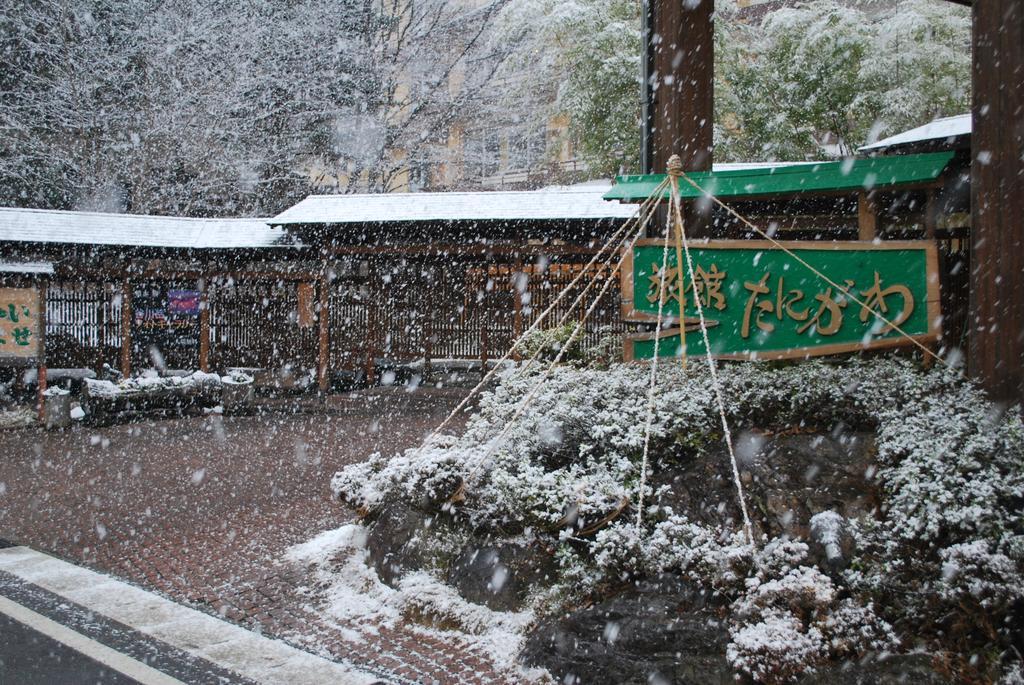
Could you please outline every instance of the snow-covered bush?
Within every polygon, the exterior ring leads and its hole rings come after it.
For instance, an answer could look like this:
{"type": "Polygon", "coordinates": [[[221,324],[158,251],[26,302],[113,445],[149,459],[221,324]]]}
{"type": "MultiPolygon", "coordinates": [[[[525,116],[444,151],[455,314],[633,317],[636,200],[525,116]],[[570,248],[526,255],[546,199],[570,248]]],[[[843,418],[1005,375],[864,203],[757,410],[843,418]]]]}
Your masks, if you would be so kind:
{"type": "Polygon", "coordinates": [[[516,352],[524,358],[529,360],[536,356],[539,361],[550,361],[561,355],[560,360],[567,362],[579,361],[583,359],[582,338],[582,331],[577,334],[576,330],[579,324],[571,321],[556,327],[541,329],[536,329],[524,335],[516,344],[516,352]]]}
{"type": "Polygon", "coordinates": [[[250,385],[254,383],[254,376],[238,369],[232,369],[225,375],[220,378],[221,382],[225,385],[250,385]]]}
{"type": "MultiPolygon", "coordinates": [[[[924,646],[950,654],[948,668],[966,677],[990,672],[997,655],[1021,636],[1013,617],[1024,603],[1024,526],[1018,513],[1024,498],[1024,433],[1017,409],[1001,413],[954,370],[940,368],[924,372],[908,360],[884,359],[843,363],[723,364],[720,373],[729,424],[767,431],[838,432],[848,429],[875,431],[878,452],[873,481],[881,488],[882,506],[875,514],[848,521],[824,511],[811,523],[817,542],[827,547],[852,538],[856,551],[845,572],[817,564],[804,541],[766,538],[749,545],[740,532],[658,504],[650,477],[643,494],[649,506],[638,529],[635,505],[640,499],[640,463],[643,447],[648,369],[641,365],[615,365],[606,370],[560,366],[538,387],[539,371],[510,370],[483,398],[461,437],[445,437],[389,459],[381,455],[337,473],[331,484],[337,495],[370,512],[395,499],[447,511],[456,522],[493,540],[529,538],[552,550],[561,573],[556,586],[538,589],[538,613],[559,608],[542,602],[570,602],[620,586],[625,580],[670,573],[703,587],[729,616],[732,665],[761,682],[784,682],[831,659],[924,646]]],[[[705,367],[695,362],[686,369],[666,364],[657,383],[651,432],[650,469],[655,474],[702,459],[720,459],[721,426],[705,367]]]]}
{"type": "Polygon", "coordinates": [[[787,611],[777,610],[766,613],[757,623],[746,623],[731,632],[732,641],[727,650],[728,659],[737,669],[748,674],[759,682],[786,681],[806,672],[813,672],[814,666],[823,660],[827,651],[825,638],[816,627],[806,628],[798,617],[787,611]]]}
{"type": "Polygon", "coordinates": [[[597,340],[585,349],[584,358],[588,365],[596,368],[607,369],[610,365],[623,362],[624,342],[624,333],[615,330],[612,326],[601,326],[597,332],[597,340]]]}
{"type": "Polygon", "coordinates": [[[459,454],[451,448],[452,438],[441,436],[429,445],[417,450],[409,450],[403,455],[387,458],[376,452],[366,461],[352,465],[334,475],[331,486],[336,495],[343,497],[352,505],[367,512],[377,509],[384,501],[386,496],[401,496],[403,500],[438,502],[454,494],[462,481],[464,465],[459,463],[459,454]]]}

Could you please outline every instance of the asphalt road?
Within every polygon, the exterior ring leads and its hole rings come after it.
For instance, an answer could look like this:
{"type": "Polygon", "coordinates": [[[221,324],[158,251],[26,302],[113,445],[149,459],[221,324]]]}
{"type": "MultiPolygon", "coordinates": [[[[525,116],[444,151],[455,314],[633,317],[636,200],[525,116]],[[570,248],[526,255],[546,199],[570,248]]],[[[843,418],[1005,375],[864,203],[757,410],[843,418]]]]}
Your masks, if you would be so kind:
{"type": "Polygon", "coordinates": [[[0,684],[65,685],[89,684],[116,685],[131,685],[139,682],[107,667],[60,642],[5,615],[0,614],[0,684]]]}

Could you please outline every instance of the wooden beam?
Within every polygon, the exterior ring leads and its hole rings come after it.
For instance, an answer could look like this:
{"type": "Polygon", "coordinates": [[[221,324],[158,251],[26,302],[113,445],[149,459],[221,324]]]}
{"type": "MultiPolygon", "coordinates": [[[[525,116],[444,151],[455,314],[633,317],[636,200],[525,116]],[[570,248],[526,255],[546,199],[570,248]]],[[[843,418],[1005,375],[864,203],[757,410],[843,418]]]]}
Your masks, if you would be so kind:
{"type": "MultiPolygon", "coordinates": [[[[644,173],[663,173],[672,155],[680,156],[683,171],[708,171],[712,169],[714,105],[714,0],[646,0],[644,4],[644,88],[642,122],[641,168],[644,173]]],[[[712,237],[712,204],[687,202],[684,208],[689,238],[712,237]]],[[[654,225],[663,226],[668,223],[667,206],[663,204],[656,211],[654,225]]]]}
{"type": "Polygon", "coordinates": [[[371,245],[337,245],[325,248],[326,253],[337,256],[356,256],[361,255],[410,257],[414,256],[451,257],[482,257],[499,256],[513,258],[529,257],[538,255],[557,256],[590,256],[600,251],[600,246],[558,245],[537,245],[506,242],[485,244],[409,244],[371,245]]]}
{"type": "Polygon", "coordinates": [[[480,330],[479,334],[481,357],[481,368],[480,372],[482,377],[486,375],[488,371],[489,355],[489,330],[486,321],[486,317],[481,316],[480,321],[480,330]]]}
{"type": "Polygon", "coordinates": [[[973,75],[971,192],[972,228],[968,371],[996,401],[1015,402],[1024,398],[1024,249],[1024,163],[1020,154],[1024,146],[1024,128],[1021,124],[1024,95],[1024,0],[989,0],[973,4],[973,75]]]}
{"type": "Polygon", "coordinates": [[[365,366],[365,374],[366,384],[370,387],[374,386],[376,379],[376,362],[378,326],[378,312],[379,302],[382,295],[374,286],[379,282],[380,274],[374,273],[374,269],[379,269],[379,265],[371,261],[370,267],[371,271],[369,275],[367,325],[365,334],[364,349],[366,353],[365,366]]]}
{"type": "Polygon", "coordinates": [[[99,280],[132,278],[174,280],[194,280],[216,278],[230,278],[237,281],[246,280],[264,280],[294,282],[314,280],[319,276],[316,271],[283,271],[263,270],[255,271],[179,270],[148,270],[141,272],[133,272],[126,269],[107,269],[95,268],[71,262],[67,262],[58,267],[57,276],[77,279],[88,278],[99,280]]]}
{"type": "MultiPolygon", "coordinates": [[[[519,290],[519,277],[527,278],[526,274],[523,270],[523,264],[521,260],[517,260],[512,273],[513,317],[513,329],[512,334],[513,342],[518,340],[522,334],[523,330],[523,304],[522,300],[524,292],[528,292],[527,288],[519,290]]],[[[514,355],[513,358],[518,361],[520,357],[518,350],[514,355]]]]}

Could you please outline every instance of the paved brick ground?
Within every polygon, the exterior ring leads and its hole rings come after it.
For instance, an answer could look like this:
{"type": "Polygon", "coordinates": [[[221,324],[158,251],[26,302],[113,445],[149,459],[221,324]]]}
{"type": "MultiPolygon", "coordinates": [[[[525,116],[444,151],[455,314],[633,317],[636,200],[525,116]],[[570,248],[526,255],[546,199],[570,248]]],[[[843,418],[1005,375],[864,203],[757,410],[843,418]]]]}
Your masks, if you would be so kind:
{"type": "Polygon", "coordinates": [[[329,498],[329,476],[340,467],[362,459],[375,450],[393,451],[416,444],[462,397],[458,393],[427,390],[411,394],[399,390],[332,400],[327,415],[295,414],[280,410],[260,416],[193,418],[136,423],[104,428],[77,427],[58,434],[29,429],[0,431],[0,536],[119,576],[270,635],[279,636],[308,649],[369,666],[400,682],[489,683],[502,680],[482,653],[463,640],[433,641],[411,628],[381,629],[372,640],[351,641],[303,608],[309,602],[297,590],[307,582],[303,569],[279,563],[282,550],[351,520],[351,512],[329,498]]]}

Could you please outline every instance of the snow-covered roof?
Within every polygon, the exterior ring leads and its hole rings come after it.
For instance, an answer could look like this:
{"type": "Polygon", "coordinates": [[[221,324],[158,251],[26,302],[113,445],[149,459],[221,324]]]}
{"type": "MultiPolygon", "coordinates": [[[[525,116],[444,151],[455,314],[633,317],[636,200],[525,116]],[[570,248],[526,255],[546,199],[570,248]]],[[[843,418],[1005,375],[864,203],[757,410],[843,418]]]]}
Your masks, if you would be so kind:
{"type": "Polygon", "coordinates": [[[270,227],[267,219],[203,218],[187,218],[124,214],[9,208],[0,208],[0,242],[22,242],[172,248],[220,249],[269,247],[282,244],[285,235],[284,230],[270,227]]]}
{"type": "Polygon", "coordinates": [[[860,147],[858,151],[870,151],[899,146],[905,146],[932,141],[951,140],[963,136],[970,135],[972,130],[972,118],[970,113],[955,116],[937,119],[924,125],[878,141],[872,144],[860,147]]]}
{"type": "Polygon", "coordinates": [[[603,200],[602,195],[612,187],[606,182],[554,187],[533,191],[457,192],[326,195],[312,195],[270,220],[272,225],[323,224],[351,224],[432,221],[477,221],[588,220],[630,218],[635,212],[635,208],[603,200]]]}
{"type": "Polygon", "coordinates": [[[53,264],[51,262],[31,261],[25,262],[0,262],[0,272],[5,273],[34,274],[54,274],[53,264]]]}

